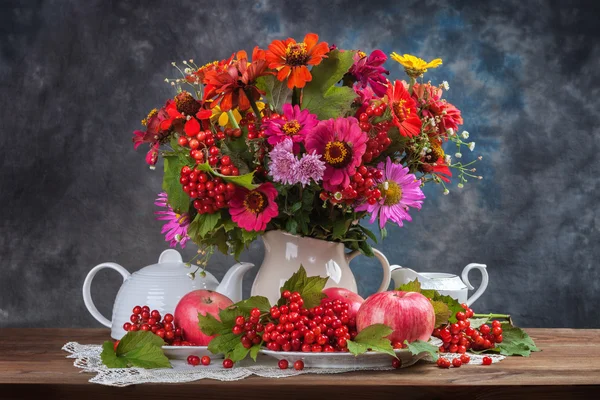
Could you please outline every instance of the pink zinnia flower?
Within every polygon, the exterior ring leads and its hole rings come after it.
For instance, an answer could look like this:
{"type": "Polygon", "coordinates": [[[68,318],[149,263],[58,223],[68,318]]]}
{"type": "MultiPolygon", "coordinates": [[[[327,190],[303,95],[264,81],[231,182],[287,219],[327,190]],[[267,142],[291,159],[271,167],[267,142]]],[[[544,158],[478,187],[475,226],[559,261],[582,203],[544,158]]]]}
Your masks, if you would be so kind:
{"type": "Polygon", "coordinates": [[[409,207],[421,209],[422,201],[425,197],[420,188],[420,180],[417,180],[414,174],[409,174],[409,167],[404,167],[400,164],[394,164],[388,156],[385,165],[383,162],[378,164],[378,169],[383,172],[383,176],[379,181],[378,187],[382,194],[382,199],[378,202],[372,205],[365,203],[357,207],[355,211],[368,211],[371,215],[370,223],[374,223],[379,216],[379,225],[382,229],[388,220],[395,222],[400,226],[403,226],[403,221],[413,221],[407,211],[409,207]]]}
{"type": "Polygon", "coordinates": [[[282,141],[286,138],[291,138],[294,143],[299,143],[303,142],[306,135],[317,125],[318,121],[316,115],[310,113],[307,109],[303,110],[297,105],[293,106],[289,103],[283,104],[283,116],[279,118],[275,118],[270,120],[265,123],[265,134],[267,135],[269,144],[274,145],[282,141]]]}
{"type": "Polygon", "coordinates": [[[364,52],[358,51],[354,56],[354,63],[350,69],[349,72],[359,83],[362,88],[364,88],[370,85],[376,95],[380,98],[384,96],[387,90],[387,78],[383,75],[389,75],[389,71],[382,67],[388,57],[380,50],[375,50],[367,57],[364,52]]]}
{"type": "Polygon", "coordinates": [[[313,131],[307,135],[305,142],[307,153],[321,154],[326,166],[323,176],[323,185],[326,190],[333,192],[347,187],[350,182],[350,175],[354,174],[361,161],[362,157],[366,150],[367,134],[361,130],[356,119],[352,117],[321,121],[313,131]]]}
{"type": "Polygon", "coordinates": [[[165,234],[165,240],[169,242],[171,247],[176,247],[178,242],[183,249],[185,247],[186,242],[190,239],[187,233],[188,228],[191,221],[188,213],[183,213],[179,214],[175,212],[168,203],[167,194],[164,192],[160,192],[154,204],[165,209],[154,213],[159,217],[155,218],[158,220],[168,221],[163,226],[161,233],[165,234]]]}
{"type": "Polygon", "coordinates": [[[249,190],[238,186],[236,192],[229,203],[229,210],[233,221],[237,223],[240,227],[248,231],[261,231],[265,230],[269,221],[278,215],[278,207],[276,202],[274,201],[277,195],[277,191],[272,183],[268,182],[260,185],[257,189],[249,190]]]}

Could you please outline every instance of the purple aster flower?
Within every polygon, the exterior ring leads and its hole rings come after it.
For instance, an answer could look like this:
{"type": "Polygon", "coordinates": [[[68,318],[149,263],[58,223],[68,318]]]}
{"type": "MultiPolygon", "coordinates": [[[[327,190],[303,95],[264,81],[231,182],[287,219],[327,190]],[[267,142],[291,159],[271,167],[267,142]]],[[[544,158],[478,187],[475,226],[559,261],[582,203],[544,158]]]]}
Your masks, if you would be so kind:
{"type": "Polygon", "coordinates": [[[309,184],[311,179],[317,182],[321,181],[326,168],[325,162],[321,160],[321,155],[317,154],[313,150],[313,154],[305,154],[300,160],[298,166],[296,170],[296,181],[302,184],[303,187],[309,184]]]}
{"type": "Polygon", "coordinates": [[[383,97],[387,90],[387,79],[383,74],[387,75],[390,73],[382,66],[387,59],[387,56],[380,50],[375,50],[367,57],[364,52],[358,51],[354,56],[354,63],[350,69],[349,72],[358,82],[363,89],[369,84],[378,97],[383,97]]]}
{"type": "Polygon", "coordinates": [[[394,164],[388,156],[385,165],[382,161],[377,168],[383,172],[383,176],[379,183],[378,187],[382,194],[382,199],[372,205],[365,203],[357,207],[355,211],[368,211],[371,215],[370,223],[373,223],[379,216],[379,225],[382,229],[388,220],[395,222],[400,226],[403,226],[403,220],[413,221],[407,211],[409,207],[421,209],[422,201],[425,197],[420,188],[420,180],[417,180],[414,174],[408,174],[409,169],[399,164],[394,164]]]}
{"type": "Polygon", "coordinates": [[[286,138],[290,138],[295,143],[299,143],[303,142],[305,136],[317,125],[318,121],[316,115],[312,114],[307,110],[301,110],[298,105],[293,106],[289,103],[283,105],[283,116],[279,118],[275,118],[270,120],[265,123],[265,134],[267,135],[269,144],[274,145],[281,142],[286,138]]]}
{"type": "Polygon", "coordinates": [[[282,142],[276,144],[273,150],[269,154],[270,159],[269,164],[269,172],[275,182],[291,185],[297,183],[296,177],[295,177],[299,162],[292,150],[293,146],[293,141],[289,138],[284,138],[282,142]]]}
{"type": "Polygon", "coordinates": [[[168,203],[167,194],[164,192],[160,192],[154,204],[165,209],[160,211],[155,212],[157,221],[158,220],[168,221],[163,226],[161,233],[165,235],[165,240],[170,242],[170,247],[176,247],[178,242],[182,248],[185,248],[186,242],[190,239],[187,233],[188,228],[191,221],[188,213],[183,213],[179,214],[175,212],[168,203]]]}

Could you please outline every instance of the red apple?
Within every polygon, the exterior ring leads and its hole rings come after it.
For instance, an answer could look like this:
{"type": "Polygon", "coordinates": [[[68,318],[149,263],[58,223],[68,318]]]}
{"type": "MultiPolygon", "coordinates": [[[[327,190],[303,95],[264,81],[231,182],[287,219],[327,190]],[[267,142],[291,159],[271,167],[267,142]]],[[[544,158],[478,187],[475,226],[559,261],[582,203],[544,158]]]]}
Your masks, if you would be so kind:
{"type": "Polygon", "coordinates": [[[360,307],[365,300],[361,296],[356,293],[344,288],[333,287],[327,288],[322,291],[327,297],[321,301],[332,301],[338,299],[345,302],[349,303],[349,317],[355,317],[360,307]]]}
{"type": "Polygon", "coordinates": [[[435,313],[432,305],[428,299],[420,293],[396,291],[395,290],[375,294],[367,298],[358,311],[356,321],[358,332],[367,327],[374,324],[384,324],[393,329],[393,333],[388,337],[390,341],[403,343],[406,339],[409,343],[417,340],[428,341],[435,326],[435,313]]]}
{"type": "Polygon", "coordinates": [[[174,320],[175,326],[181,328],[185,339],[191,343],[200,346],[206,346],[214,336],[205,335],[200,329],[198,325],[198,314],[206,315],[210,314],[219,320],[219,311],[233,304],[229,298],[216,292],[208,290],[197,290],[188,293],[179,301],[174,312],[174,320]]]}

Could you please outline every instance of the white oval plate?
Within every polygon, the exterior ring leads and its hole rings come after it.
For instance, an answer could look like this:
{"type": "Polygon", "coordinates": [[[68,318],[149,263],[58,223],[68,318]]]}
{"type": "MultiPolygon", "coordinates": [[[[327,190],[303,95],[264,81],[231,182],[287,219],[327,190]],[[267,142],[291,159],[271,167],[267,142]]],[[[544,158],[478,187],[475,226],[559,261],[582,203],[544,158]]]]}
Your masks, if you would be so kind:
{"type": "Polygon", "coordinates": [[[186,360],[188,356],[193,355],[200,357],[204,356],[208,356],[212,359],[222,359],[224,355],[220,354],[214,354],[209,351],[207,346],[162,346],[164,353],[169,359],[182,360],[186,360]]]}
{"type": "MultiPolygon", "coordinates": [[[[265,350],[259,351],[264,354],[275,358],[279,360],[284,359],[291,364],[298,360],[302,360],[305,367],[316,368],[361,368],[390,367],[392,362],[393,357],[385,353],[373,352],[369,352],[356,356],[350,353],[342,352],[320,353],[289,352],[265,350]]],[[[402,362],[402,367],[407,367],[413,365],[422,358],[426,357],[427,353],[421,353],[417,355],[412,355],[407,349],[399,349],[394,351],[397,356],[402,362]]]]}

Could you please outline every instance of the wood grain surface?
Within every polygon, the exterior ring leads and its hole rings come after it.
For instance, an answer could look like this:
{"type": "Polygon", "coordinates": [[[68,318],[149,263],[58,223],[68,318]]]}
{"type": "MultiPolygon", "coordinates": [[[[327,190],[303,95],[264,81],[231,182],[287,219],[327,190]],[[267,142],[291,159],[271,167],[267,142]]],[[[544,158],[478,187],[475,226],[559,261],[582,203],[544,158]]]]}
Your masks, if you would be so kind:
{"type": "Polygon", "coordinates": [[[145,384],[119,388],[103,386],[87,382],[93,375],[81,372],[60,348],[67,342],[74,341],[84,344],[100,344],[109,337],[108,329],[0,329],[0,399],[40,398],[75,399],[127,398],[162,399],[174,398],[189,399],[286,399],[340,398],[346,400],[380,398],[421,398],[426,399],[462,397],[468,399],[530,398],[536,395],[539,399],[566,398],[596,398],[600,385],[600,330],[548,329],[526,329],[543,351],[526,358],[512,357],[491,366],[466,366],[445,370],[428,363],[420,363],[412,367],[395,371],[367,372],[325,375],[304,374],[300,376],[277,379],[253,377],[233,382],[205,380],[182,384],[145,384]]]}

